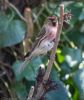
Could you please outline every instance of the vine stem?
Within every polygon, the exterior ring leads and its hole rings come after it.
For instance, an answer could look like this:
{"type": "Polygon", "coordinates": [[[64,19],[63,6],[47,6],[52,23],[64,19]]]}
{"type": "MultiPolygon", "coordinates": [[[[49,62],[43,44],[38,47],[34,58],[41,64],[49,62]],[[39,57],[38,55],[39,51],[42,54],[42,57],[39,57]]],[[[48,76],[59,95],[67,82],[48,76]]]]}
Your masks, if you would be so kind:
{"type": "Polygon", "coordinates": [[[27,23],[26,19],[22,16],[18,9],[11,3],[7,0],[4,1],[7,3],[8,7],[11,7],[18,15],[23,21],[27,23]]]}
{"type": "MultiPolygon", "coordinates": [[[[49,61],[47,69],[43,78],[43,82],[41,83],[44,83],[48,81],[51,71],[53,63],[55,59],[55,52],[57,48],[60,37],[60,36],[62,29],[63,23],[64,17],[63,19],[64,11],[64,6],[62,3],[60,6],[60,15],[58,25],[57,34],[55,39],[55,43],[50,56],[50,61],[49,61]]],[[[31,99],[34,100],[39,100],[42,96],[43,95],[45,90],[44,91],[43,84],[40,84],[40,85],[37,90],[37,93],[34,98],[31,99]]]]}

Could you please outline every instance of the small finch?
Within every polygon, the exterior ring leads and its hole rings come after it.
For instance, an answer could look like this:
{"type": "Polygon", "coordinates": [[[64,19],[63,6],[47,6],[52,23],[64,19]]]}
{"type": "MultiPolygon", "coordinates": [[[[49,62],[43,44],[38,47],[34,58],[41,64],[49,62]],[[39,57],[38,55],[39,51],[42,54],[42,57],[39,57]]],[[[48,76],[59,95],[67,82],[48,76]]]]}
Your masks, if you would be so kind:
{"type": "Polygon", "coordinates": [[[26,66],[26,65],[31,59],[33,57],[40,55],[45,54],[52,49],[54,45],[54,41],[56,37],[58,26],[58,20],[56,16],[51,16],[47,18],[43,26],[43,27],[40,32],[38,37],[37,37],[33,48],[32,49],[30,54],[25,60],[20,67],[18,71],[21,72],[23,71],[26,66]]]}

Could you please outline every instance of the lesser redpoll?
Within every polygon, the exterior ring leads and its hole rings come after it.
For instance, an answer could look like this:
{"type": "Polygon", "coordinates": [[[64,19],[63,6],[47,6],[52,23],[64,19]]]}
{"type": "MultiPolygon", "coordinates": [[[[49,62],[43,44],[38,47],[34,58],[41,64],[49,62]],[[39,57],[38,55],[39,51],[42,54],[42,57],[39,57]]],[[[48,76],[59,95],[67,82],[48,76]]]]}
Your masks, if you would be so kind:
{"type": "Polygon", "coordinates": [[[58,26],[58,20],[56,16],[50,16],[52,17],[48,17],[44,24],[42,29],[39,34],[39,37],[37,37],[34,47],[33,47],[29,56],[29,57],[26,58],[26,59],[22,64],[19,69],[19,72],[22,72],[26,66],[26,64],[27,64],[29,60],[31,60],[32,57],[37,56],[43,54],[45,54],[52,49],[54,45],[54,41],[56,37],[58,26]]]}

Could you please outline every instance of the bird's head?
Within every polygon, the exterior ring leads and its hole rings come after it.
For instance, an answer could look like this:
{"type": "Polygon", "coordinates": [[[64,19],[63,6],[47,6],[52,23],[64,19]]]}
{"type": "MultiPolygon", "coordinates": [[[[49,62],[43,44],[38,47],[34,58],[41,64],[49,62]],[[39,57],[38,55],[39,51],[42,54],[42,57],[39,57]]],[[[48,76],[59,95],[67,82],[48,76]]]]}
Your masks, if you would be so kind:
{"type": "Polygon", "coordinates": [[[55,26],[56,26],[56,24],[58,20],[56,16],[50,16],[46,18],[48,19],[47,20],[48,24],[55,26]]]}

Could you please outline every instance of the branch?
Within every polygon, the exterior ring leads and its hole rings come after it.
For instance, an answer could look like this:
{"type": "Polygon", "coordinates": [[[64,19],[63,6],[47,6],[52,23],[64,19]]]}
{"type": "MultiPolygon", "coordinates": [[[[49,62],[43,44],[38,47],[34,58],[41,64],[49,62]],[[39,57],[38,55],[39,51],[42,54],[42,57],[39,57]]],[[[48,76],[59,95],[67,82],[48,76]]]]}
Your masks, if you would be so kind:
{"type": "Polygon", "coordinates": [[[64,5],[62,3],[60,6],[60,14],[58,26],[57,34],[55,39],[55,43],[51,53],[50,60],[48,64],[48,67],[46,71],[45,75],[43,79],[45,80],[43,81],[47,81],[50,75],[50,74],[52,67],[55,57],[55,52],[57,48],[60,37],[61,31],[62,31],[63,21],[64,9],[64,5]]]}
{"type": "Polygon", "coordinates": [[[23,41],[24,51],[25,56],[26,54],[30,49],[29,37],[31,39],[33,35],[33,28],[34,30],[33,26],[32,13],[31,9],[29,8],[25,8],[24,11],[24,16],[27,22],[26,25],[27,23],[27,31],[25,40],[23,41]]]}
{"type": "Polygon", "coordinates": [[[45,91],[43,87],[43,84],[42,83],[44,83],[48,81],[52,67],[55,57],[55,52],[57,48],[60,37],[61,31],[62,31],[63,21],[64,10],[64,6],[62,3],[60,6],[60,15],[58,25],[57,34],[55,40],[55,44],[52,50],[49,63],[48,62],[48,66],[45,74],[43,78],[43,82],[41,83],[37,90],[37,94],[36,95],[32,100],[39,100],[41,98],[45,91]]]}
{"type": "Polygon", "coordinates": [[[12,67],[8,64],[1,61],[0,60],[0,65],[5,66],[9,68],[10,68],[12,67]]]}
{"type": "Polygon", "coordinates": [[[28,32],[26,37],[30,37],[31,38],[33,34],[33,26],[32,13],[31,9],[27,7],[27,8],[24,9],[24,16],[27,22],[27,32],[28,32]]]}
{"type": "Polygon", "coordinates": [[[11,3],[7,0],[5,0],[5,1],[9,7],[11,7],[18,15],[24,22],[27,22],[25,18],[24,18],[16,7],[11,3]]]}
{"type": "Polygon", "coordinates": [[[8,7],[5,1],[7,0],[0,0],[0,9],[1,11],[5,11],[7,8],[8,7]]]}
{"type": "Polygon", "coordinates": [[[29,92],[29,94],[27,100],[32,100],[32,98],[34,91],[34,86],[32,86],[29,92]]]}

